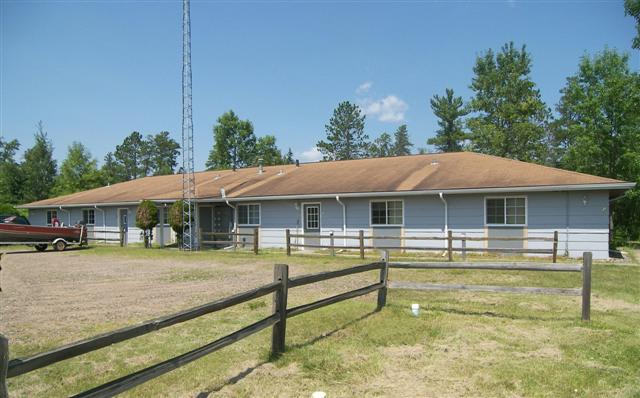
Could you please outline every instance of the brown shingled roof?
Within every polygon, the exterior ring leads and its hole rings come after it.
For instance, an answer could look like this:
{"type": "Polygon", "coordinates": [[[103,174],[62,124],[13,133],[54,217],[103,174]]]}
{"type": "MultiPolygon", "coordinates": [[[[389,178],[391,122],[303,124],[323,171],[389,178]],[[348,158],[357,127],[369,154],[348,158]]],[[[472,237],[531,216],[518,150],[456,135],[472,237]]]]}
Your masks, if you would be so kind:
{"type": "MultiPolygon", "coordinates": [[[[265,167],[263,173],[259,174],[257,168],[202,172],[196,173],[196,198],[201,199],[220,199],[220,188],[224,188],[228,199],[254,197],[299,195],[421,191],[556,186],[592,184],[618,184],[622,181],[569,171],[492,156],[468,152],[418,155],[302,164],[298,167],[291,165],[265,167]]],[[[135,202],[143,199],[158,200],[175,200],[181,198],[182,175],[148,177],[31,203],[24,206],[66,205],[135,202]]]]}

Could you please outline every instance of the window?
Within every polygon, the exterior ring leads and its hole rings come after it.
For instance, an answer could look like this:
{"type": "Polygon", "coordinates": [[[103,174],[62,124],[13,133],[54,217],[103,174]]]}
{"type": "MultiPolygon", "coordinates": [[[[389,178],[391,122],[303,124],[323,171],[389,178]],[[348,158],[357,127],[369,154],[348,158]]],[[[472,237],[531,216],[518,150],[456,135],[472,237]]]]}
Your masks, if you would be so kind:
{"type": "Polygon", "coordinates": [[[248,205],[238,205],[238,225],[260,225],[260,204],[250,204],[248,205]]]}
{"type": "Polygon", "coordinates": [[[169,206],[164,206],[162,207],[163,225],[169,225],[169,206]]]}
{"type": "Polygon", "coordinates": [[[504,197],[502,198],[486,198],[486,224],[491,225],[526,225],[526,198],[522,197],[504,197]]]}
{"type": "Polygon", "coordinates": [[[84,209],[82,212],[83,216],[82,217],[83,222],[87,225],[94,225],[95,223],[95,213],[94,209],[84,209]]]}
{"type": "Polygon", "coordinates": [[[306,230],[320,230],[320,207],[316,205],[311,206],[305,206],[306,212],[306,230]]]}
{"type": "Polygon", "coordinates": [[[403,225],[403,202],[400,200],[395,200],[393,201],[377,201],[371,202],[371,225],[403,225]]]}
{"type": "Polygon", "coordinates": [[[51,220],[56,219],[57,219],[57,210],[47,210],[46,215],[46,224],[48,225],[52,225],[53,221],[51,220]]]}

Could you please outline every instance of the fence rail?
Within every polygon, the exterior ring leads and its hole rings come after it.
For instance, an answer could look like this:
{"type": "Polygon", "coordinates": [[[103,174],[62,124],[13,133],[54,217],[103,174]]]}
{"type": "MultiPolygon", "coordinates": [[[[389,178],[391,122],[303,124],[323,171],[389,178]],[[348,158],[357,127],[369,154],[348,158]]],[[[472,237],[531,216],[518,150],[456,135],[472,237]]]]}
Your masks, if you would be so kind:
{"type": "Polygon", "coordinates": [[[582,295],[582,320],[590,320],[591,284],[592,252],[584,252],[582,265],[578,264],[561,264],[511,263],[458,263],[436,262],[388,262],[389,268],[404,269],[456,269],[479,270],[526,271],[559,272],[582,272],[582,288],[555,288],[533,287],[489,286],[483,285],[460,285],[456,284],[448,285],[408,282],[392,282],[390,287],[395,288],[422,290],[455,290],[501,292],[550,294],[559,295],[582,295]]]}
{"type": "Polygon", "coordinates": [[[28,357],[9,360],[9,340],[0,334],[0,398],[8,398],[7,380],[56,363],[177,324],[184,322],[246,302],[273,293],[273,310],[272,315],[196,349],[80,393],[73,397],[110,397],[119,394],[225,347],[269,327],[273,327],[272,334],[271,351],[273,355],[278,355],[285,351],[286,319],[345,300],[378,291],[378,302],[377,309],[381,309],[386,303],[387,275],[388,262],[378,262],[349,268],[288,278],[288,265],[279,264],[274,267],[274,281],[260,287],[173,314],[141,323],[137,325],[119,329],[28,357]],[[287,298],[289,289],[339,277],[380,269],[380,281],[364,287],[295,307],[287,309],[287,298]]]}
{"type": "Polygon", "coordinates": [[[447,251],[449,261],[453,261],[453,252],[460,252],[463,258],[466,259],[466,253],[471,252],[504,253],[529,254],[547,254],[552,256],[553,263],[557,263],[558,239],[558,231],[554,231],[553,237],[542,237],[536,236],[519,238],[515,237],[469,237],[462,235],[454,235],[450,229],[446,236],[382,236],[364,235],[364,231],[360,229],[357,236],[350,235],[318,234],[292,234],[288,228],[285,232],[286,252],[289,257],[293,248],[329,249],[334,256],[336,249],[359,250],[360,258],[364,260],[365,250],[399,250],[422,251],[447,251]],[[546,249],[536,248],[503,248],[481,247],[467,247],[466,243],[471,241],[530,242],[552,242],[551,248],[546,249]],[[446,247],[424,246],[384,245],[365,245],[365,240],[373,240],[420,241],[441,241],[446,242],[446,247]],[[329,239],[329,246],[321,243],[307,243],[291,242],[292,238],[312,239],[316,240],[329,239]],[[345,240],[358,240],[358,245],[347,245],[345,240]],[[345,239],[344,245],[335,245],[335,239],[345,239]],[[460,241],[460,245],[455,247],[453,243],[460,241]]]}
{"type": "Polygon", "coordinates": [[[198,232],[199,241],[201,245],[224,245],[233,246],[234,249],[240,246],[251,245],[253,252],[257,255],[259,251],[259,229],[255,227],[251,233],[229,232],[210,232],[204,231],[200,228],[198,232]],[[205,237],[217,237],[215,236],[225,237],[231,240],[206,240],[205,237]],[[241,237],[252,237],[252,242],[248,243],[241,241],[241,237]]]}

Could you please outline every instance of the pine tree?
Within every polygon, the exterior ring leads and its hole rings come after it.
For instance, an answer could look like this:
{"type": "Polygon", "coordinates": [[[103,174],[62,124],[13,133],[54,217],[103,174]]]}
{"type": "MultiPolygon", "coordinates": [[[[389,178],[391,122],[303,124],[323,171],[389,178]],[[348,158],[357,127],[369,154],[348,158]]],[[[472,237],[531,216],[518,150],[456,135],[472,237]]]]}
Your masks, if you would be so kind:
{"type": "Polygon", "coordinates": [[[632,42],[632,48],[640,50],[640,0],[625,0],[625,15],[629,15],[635,18],[636,24],[636,35],[632,42]]]}
{"type": "Polygon", "coordinates": [[[410,142],[406,124],[402,124],[404,125],[399,126],[394,135],[394,142],[392,151],[392,155],[397,156],[403,156],[411,154],[411,148],[414,145],[410,142]]]}
{"type": "Polygon", "coordinates": [[[153,136],[147,137],[148,146],[151,150],[151,166],[153,175],[164,175],[173,174],[177,165],[177,158],[180,153],[180,146],[177,141],[170,137],[170,133],[166,131],[163,131],[153,136]]]}
{"type": "Polygon", "coordinates": [[[436,131],[436,136],[428,139],[426,144],[435,146],[438,151],[443,152],[456,152],[462,150],[467,136],[463,129],[463,122],[462,118],[468,114],[468,110],[466,110],[462,97],[455,97],[453,89],[447,88],[444,96],[434,95],[430,102],[431,108],[438,119],[438,124],[441,128],[436,131]]]}
{"type": "Polygon", "coordinates": [[[53,146],[47,135],[44,131],[44,127],[41,120],[37,125],[37,132],[35,135],[35,144],[24,152],[24,160],[20,168],[24,177],[23,192],[23,200],[26,202],[38,201],[49,197],[54,184],[57,172],[57,166],[56,162],[53,158],[53,146]]]}
{"type": "Polygon", "coordinates": [[[531,58],[524,45],[519,51],[512,42],[503,46],[500,52],[496,55],[490,50],[478,57],[473,70],[475,74],[470,87],[475,94],[470,103],[470,108],[475,114],[467,123],[470,133],[471,149],[483,153],[526,161],[545,162],[547,158],[546,145],[547,132],[546,130],[550,112],[542,100],[539,91],[530,76],[531,68],[531,58]]]}
{"type": "Polygon", "coordinates": [[[325,127],[327,134],[327,141],[319,141],[317,144],[318,149],[323,155],[324,160],[343,160],[363,158],[367,155],[369,148],[368,137],[364,132],[365,115],[362,115],[360,108],[356,105],[346,101],[340,103],[334,111],[329,123],[325,127]]]}
{"type": "Polygon", "coordinates": [[[106,184],[113,184],[125,181],[128,179],[125,171],[123,165],[118,162],[115,158],[112,152],[108,152],[104,158],[104,162],[101,168],[101,172],[103,176],[104,182],[106,184]]]}
{"type": "Polygon", "coordinates": [[[294,155],[291,149],[292,148],[289,148],[284,158],[284,164],[292,164],[295,162],[294,155]]]}
{"type": "Polygon", "coordinates": [[[139,132],[135,131],[126,137],[121,145],[117,145],[114,155],[116,160],[123,168],[126,180],[132,180],[137,178],[146,176],[146,172],[145,167],[142,162],[145,157],[145,147],[142,135],[139,132]]]}

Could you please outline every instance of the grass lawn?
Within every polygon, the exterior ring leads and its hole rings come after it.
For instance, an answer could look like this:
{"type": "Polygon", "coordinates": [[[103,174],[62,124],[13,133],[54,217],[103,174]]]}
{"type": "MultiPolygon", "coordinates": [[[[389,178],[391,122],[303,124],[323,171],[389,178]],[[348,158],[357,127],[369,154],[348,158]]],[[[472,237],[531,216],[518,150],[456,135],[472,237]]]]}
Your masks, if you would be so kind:
{"type": "MultiPolygon", "coordinates": [[[[397,397],[430,396],[603,396],[640,397],[640,264],[630,261],[624,264],[594,263],[591,323],[580,321],[580,297],[460,292],[425,292],[390,289],[386,308],[375,313],[375,294],[344,302],[290,319],[287,326],[287,352],[277,360],[269,361],[270,329],[264,331],[123,394],[138,397],[309,397],[314,390],[326,391],[328,397],[381,396],[397,397]],[[418,317],[411,316],[410,303],[419,303],[423,309],[418,317]]],[[[100,333],[193,306],[271,282],[274,263],[289,263],[292,276],[361,264],[360,258],[299,255],[288,257],[281,252],[250,253],[213,251],[185,254],[172,249],[112,248],[98,246],[88,250],[73,250],[61,253],[14,253],[2,257],[0,305],[0,331],[10,339],[11,357],[28,355],[100,333]]],[[[109,347],[9,380],[10,396],[68,396],[195,348],[267,316],[271,310],[271,297],[260,299],[109,347]]],[[[401,281],[519,286],[580,287],[580,274],[515,271],[421,270],[390,270],[390,280],[401,281]]],[[[373,283],[378,276],[375,271],[289,290],[290,307],[373,283]]]]}

